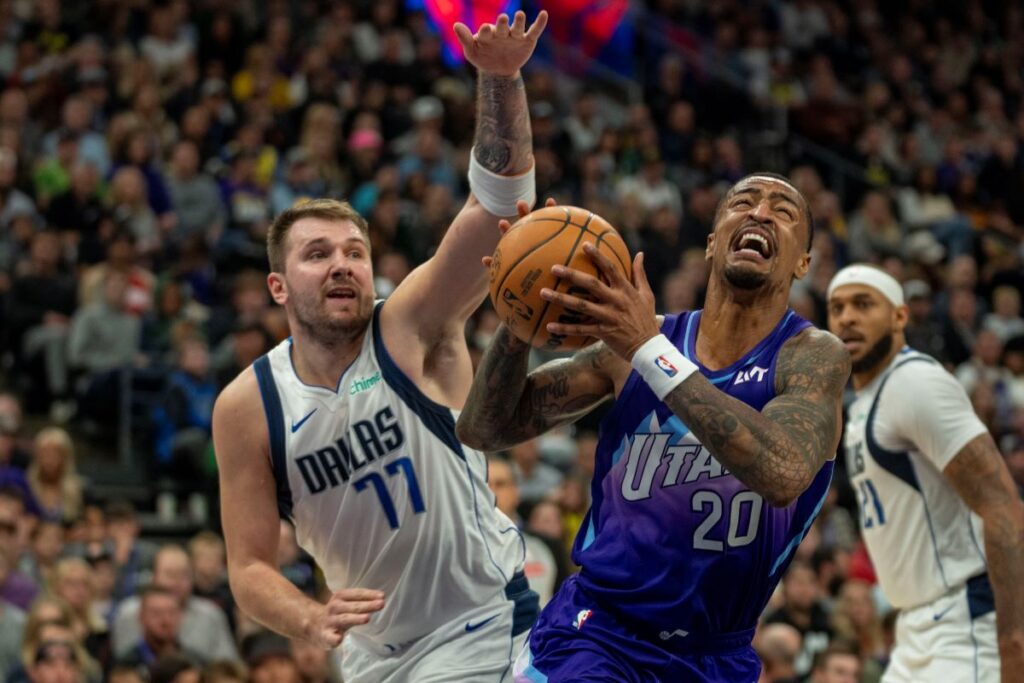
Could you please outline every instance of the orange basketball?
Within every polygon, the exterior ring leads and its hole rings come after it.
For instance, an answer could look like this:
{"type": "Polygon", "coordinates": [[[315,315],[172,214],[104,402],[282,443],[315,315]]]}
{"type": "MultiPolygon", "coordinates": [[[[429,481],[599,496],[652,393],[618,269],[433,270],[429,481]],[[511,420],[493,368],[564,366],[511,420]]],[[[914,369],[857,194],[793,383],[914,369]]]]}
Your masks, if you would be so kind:
{"type": "Polygon", "coordinates": [[[552,335],[545,327],[550,321],[571,324],[590,322],[588,317],[541,298],[540,291],[544,287],[585,297],[588,293],[551,274],[551,266],[559,264],[594,275],[598,274],[597,267],[583,249],[585,242],[593,243],[629,280],[632,274],[630,253],[616,230],[602,218],[585,209],[566,206],[540,208],[522,218],[504,235],[496,248],[490,270],[490,298],[499,317],[519,338],[535,347],[555,351],[562,351],[580,348],[591,342],[592,338],[587,337],[552,335]]]}

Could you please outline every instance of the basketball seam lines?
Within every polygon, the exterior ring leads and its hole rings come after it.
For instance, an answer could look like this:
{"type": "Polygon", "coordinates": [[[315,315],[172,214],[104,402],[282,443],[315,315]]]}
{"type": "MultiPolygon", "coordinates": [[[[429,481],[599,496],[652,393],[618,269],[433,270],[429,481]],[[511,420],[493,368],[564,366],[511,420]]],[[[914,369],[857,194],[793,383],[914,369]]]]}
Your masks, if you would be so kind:
{"type": "MultiPolygon", "coordinates": [[[[590,232],[587,228],[594,216],[592,212],[589,214],[586,222],[582,227],[571,223],[571,214],[566,208],[567,219],[566,221],[567,225],[571,224],[580,229],[578,236],[563,265],[566,268],[572,260],[572,258],[579,246],[584,234],[590,232]]],[[[539,315],[538,320],[530,336],[529,342],[531,346],[536,335],[550,305],[551,301],[546,301],[539,315]]],[[[559,278],[552,289],[557,292],[559,287],[566,279],[559,278]]]]}
{"type": "MultiPolygon", "coordinates": [[[[560,235],[560,233],[566,229],[570,223],[567,219],[560,228],[544,240],[536,244],[523,254],[506,269],[504,277],[500,281],[496,290],[499,296],[506,281],[515,268],[533,253],[560,235]]],[[[526,226],[520,226],[520,229],[526,226]]]]}

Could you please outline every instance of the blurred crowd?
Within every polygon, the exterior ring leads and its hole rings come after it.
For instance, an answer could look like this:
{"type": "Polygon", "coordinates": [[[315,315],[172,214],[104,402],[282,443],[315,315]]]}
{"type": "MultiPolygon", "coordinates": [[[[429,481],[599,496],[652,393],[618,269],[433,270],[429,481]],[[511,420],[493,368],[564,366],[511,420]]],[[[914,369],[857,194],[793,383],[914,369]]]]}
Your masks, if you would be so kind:
{"type": "MultiPolygon", "coordinates": [[[[425,17],[394,0],[96,0],[90,3],[0,0],[0,481],[0,681],[322,681],[332,675],[324,654],[262,632],[235,611],[224,573],[224,548],[216,526],[214,475],[209,436],[213,399],[238,372],[288,334],[286,320],[266,293],[265,233],[273,216],[303,197],[347,198],[370,222],[377,291],[384,297],[435,247],[467,194],[465,176],[473,126],[473,76],[444,59],[442,42],[425,17]],[[187,507],[210,527],[180,545],[140,536],[139,509],[98,495],[74,456],[109,446],[126,419],[135,438],[132,456],[145,476],[199,492],[187,507]]],[[[787,173],[809,201],[816,224],[811,274],[794,288],[793,308],[823,326],[825,288],[834,271],[852,261],[876,262],[903,282],[910,309],[908,342],[944,362],[961,380],[1024,491],[1024,169],[1024,10],[1012,3],[655,0],[631,5],[635,98],[623,102],[598,77],[580,79],[553,68],[527,69],[539,195],[594,210],[619,228],[633,250],[645,250],[648,276],[664,313],[701,306],[707,274],[703,251],[719,200],[732,182],[760,167],[787,173]]],[[[850,494],[841,477],[769,608],[756,641],[767,681],[876,682],[891,647],[893,615],[875,588],[872,566],[859,542],[850,494]]],[[[575,427],[491,456],[490,479],[498,504],[527,531],[528,575],[545,599],[573,569],[568,550],[589,504],[598,414],[575,427]]],[[[287,576],[312,595],[324,589],[285,525],[280,559],[287,576]]],[[[474,354],[482,353],[498,321],[486,304],[466,330],[474,354]]]]}

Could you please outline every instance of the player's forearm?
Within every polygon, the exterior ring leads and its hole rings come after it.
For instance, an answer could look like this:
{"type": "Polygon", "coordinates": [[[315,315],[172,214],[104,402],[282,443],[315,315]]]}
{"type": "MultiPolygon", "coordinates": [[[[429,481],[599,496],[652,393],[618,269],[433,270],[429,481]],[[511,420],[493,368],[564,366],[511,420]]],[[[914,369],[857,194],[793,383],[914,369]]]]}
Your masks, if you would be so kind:
{"type": "Polygon", "coordinates": [[[474,140],[475,159],[486,169],[500,175],[517,175],[528,170],[533,165],[531,128],[524,83],[520,74],[511,77],[482,72],[478,76],[477,118],[474,140]]]}
{"type": "Polygon", "coordinates": [[[986,510],[984,517],[984,536],[989,575],[994,590],[999,649],[1004,662],[1024,663],[1024,585],[1021,574],[1024,569],[1024,504],[1018,499],[1005,501],[986,510]]]}
{"type": "Polygon", "coordinates": [[[229,571],[230,587],[240,608],[250,617],[262,625],[289,638],[308,640],[312,637],[312,625],[315,614],[322,606],[304,594],[281,574],[277,568],[262,562],[255,562],[242,567],[232,566],[229,571]]]}
{"type": "Polygon", "coordinates": [[[530,346],[515,337],[505,325],[500,325],[482,358],[465,405],[457,422],[456,431],[459,440],[466,445],[479,450],[499,450],[531,438],[522,420],[516,417],[516,412],[526,388],[530,346]]]}
{"type": "Polygon", "coordinates": [[[783,507],[789,504],[807,488],[820,468],[824,458],[835,450],[838,427],[835,421],[824,419],[821,411],[814,411],[796,401],[777,401],[770,416],[762,413],[717,389],[702,375],[694,374],[670,392],[663,400],[719,462],[747,486],[774,506],[783,507]]]}

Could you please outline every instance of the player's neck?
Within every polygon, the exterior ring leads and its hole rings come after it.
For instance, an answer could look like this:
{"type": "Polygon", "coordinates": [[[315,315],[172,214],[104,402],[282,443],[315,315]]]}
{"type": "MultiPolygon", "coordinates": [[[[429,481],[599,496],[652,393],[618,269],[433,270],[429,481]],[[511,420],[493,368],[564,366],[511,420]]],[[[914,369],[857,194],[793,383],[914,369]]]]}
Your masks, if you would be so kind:
{"type": "Polygon", "coordinates": [[[698,358],[705,367],[715,370],[727,367],[741,358],[752,349],[774,329],[788,308],[788,293],[774,293],[770,298],[754,297],[743,299],[733,296],[725,287],[711,285],[707,294],[696,341],[696,350],[698,358]]]}
{"type": "Polygon", "coordinates": [[[334,390],[343,374],[360,352],[367,329],[351,340],[339,340],[336,344],[326,345],[294,328],[290,351],[293,368],[299,380],[308,385],[319,386],[334,390]]]}
{"type": "Polygon", "coordinates": [[[893,360],[902,350],[906,344],[905,338],[901,333],[893,336],[892,346],[888,354],[876,364],[870,368],[862,372],[853,372],[851,377],[854,390],[859,391],[870,384],[892,364],[893,360]]]}

